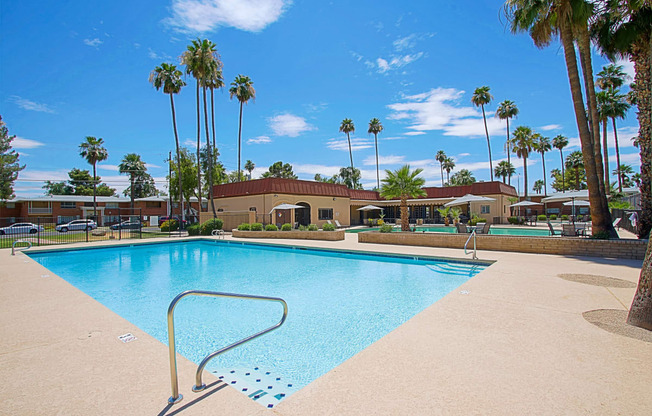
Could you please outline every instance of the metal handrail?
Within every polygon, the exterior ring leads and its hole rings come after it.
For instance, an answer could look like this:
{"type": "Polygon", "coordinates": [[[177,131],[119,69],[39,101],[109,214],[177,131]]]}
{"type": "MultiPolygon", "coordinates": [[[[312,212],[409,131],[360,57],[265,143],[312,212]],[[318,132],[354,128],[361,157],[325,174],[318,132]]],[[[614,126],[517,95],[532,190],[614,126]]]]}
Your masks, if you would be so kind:
{"type": "Polygon", "coordinates": [[[183,298],[187,296],[207,296],[268,301],[279,302],[283,304],[283,315],[280,321],[276,324],[268,328],[218,350],[206,356],[200,363],[196,373],[196,383],[192,389],[195,393],[203,390],[207,387],[202,381],[202,372],[209,361],[219,355],[278,328],[285,322],[288,311],[287,303],[281,298],[218,292],[195,290],[188,290],[180,294],[173,299],[168,309],[167,317],[168,323],[168,335],[172,396],[168,399],[168,403],[173,404],[180,402],[183,397],[179,392],[178,385],[174,323],[174,309],[177,303],[183,298]]]}
{"type": "Polygon", "coordinates": [[[464,251],[465,255],[470,254],[468,253],[467,252],[467,247],[469,242],[473,237],[473,254],[472,259],[479,259],[477,258],[476,241],[476,230],[474,229],[464,245],[464,251]]]}
{"type": "Polygon", "coordinates": [[[30,241],[24,240],[15,240],[12,244],[12,256],[15,256],[15,251],[16,247],[15,247],[17,243],[26,243],[29,245],[25,248],[24,248],[25,250],[30,248],[32,247],[32,243],[30,241]]]}

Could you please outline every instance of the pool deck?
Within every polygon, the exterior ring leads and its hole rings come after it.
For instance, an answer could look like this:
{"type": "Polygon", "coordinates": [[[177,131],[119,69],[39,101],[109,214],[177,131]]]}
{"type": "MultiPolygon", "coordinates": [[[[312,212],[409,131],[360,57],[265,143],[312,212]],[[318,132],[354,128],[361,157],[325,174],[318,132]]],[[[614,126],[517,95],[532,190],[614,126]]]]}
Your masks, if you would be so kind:
{"type": "MultiPolygon", "coordinates": [[[[0,250],[0,371],[3,395],[0,414],[22,415],[45,414],[80,415],[112,414],[147,415],[436,415],[613,414],[630,415],[652,414],[649,395],[652,384],[652,343],[613,334],[588,323],[581,313],[598,309],[627,310],[636,289],[595,286],[561,279],[559,273],[593,274],[637,282],[642,261],[481,251],[478,258],[497,262],[354,357],[269,410],[206,373],[207,392],[191,393],[196,365],[180,357],[178,361],[180,389],[185,399],[175,406],[165,406],[171,391],[167,347],[21,253],[12,257],[9,250],[0,250]],[[117,337],[130,332],[138,340],[123,344],[117,337]]],[[[356,234],[349,234],[339,242],[259,240],[268,244],[283,244],[467,259],[462,250],[365,244],[358,244],[356,234]]],[[[89,247],[87,243],[55,248],[89,247]]],[[[94,245],[105,246],[116,242],[105,242],[94,245]]]]}

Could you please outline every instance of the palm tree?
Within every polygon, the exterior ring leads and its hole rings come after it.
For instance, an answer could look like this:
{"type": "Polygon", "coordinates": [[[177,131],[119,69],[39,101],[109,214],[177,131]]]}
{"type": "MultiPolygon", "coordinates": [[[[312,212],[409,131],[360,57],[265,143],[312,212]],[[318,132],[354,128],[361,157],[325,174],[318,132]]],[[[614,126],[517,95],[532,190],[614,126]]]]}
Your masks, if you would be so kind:
{"type": "Polygon", "coordinates": [[[202,81],[203,91],[204,110],[206,131],[206,144],[208,160],[211,163],[208,163],[208,197],[211,202],[211,208],[215,219],[217,215],[213,196],[214,174],[213,153],[216,157],[217,150],[215,144],[216,140],[215,135],[214,91],[216,89],[222,88],[224,85],[222,74],[222,63],[217,53],[213,48],[217,46],[210,41],[207,46],[212,57],[210,68],[205,75],[202,81]],[[211,120],[212,146],[209,140],[208,133],[208,123],[206,97],[206,88],[210,88],[211,104],[211,120]]]}
{"type": "Polygon", "coordinates": [[[462,169],[453,175],[450,181],[450,186],[459,186],[470,185],[476,182],[476,178],[474,177],[472,172],[467,169],[462,169]]]}
{"type": "Polygon", "coordinates": [[[243,104],[245,104],[251,99],[255,100],[256,93],[252,82],[248,76],[238,75],[231,84],[230,93],[230,98],[236,97],[240,104],[239,122],[238,145],[238,163],[237,172],[238,178],[240,178],[241,172],[240,166],[241,160],[241,138],[242,124],[243,104]]]}
{"type": "Polygon", "coordinates": [[[444,186],[443,171],[443,162],[448,158],[443,150],[439,150],[436,155],[435,159],[440,162],[440,166],[441,176],[442,187],[444,186]]]}
{"type": "Polygon", "coordinates": [[[97,183],[96,166],[98,162],[102,162],[108,158],[108,152],[103,146],[104,142],[102,138],[97,139],[97,138],[91,136],[87,136],[84,142],[79,145],[80,156],[86,159],[87,162],[93,166],[93,215],[95,220],[100,223],[97,219],[96,191],[97,183]]]}
{"type": "MultiPolygon", "coordinates": [[[[630,106],[627,102],[624,95],[618,93],[617,89],[607,95],[607,101],[605,107],[605,116],[612,118],[612,124],[614,135],[617,163],[618,169],[621,165],[620,160],[620,156],[616,123],[616,118],[624,119],[628,110],[629,110],[630,106]]],[[[618,173],[619,183],[619,192],[622,192],[622,186],[621,175],[618,173]]]]}
{"type": "Polygon", "coordinates": [[[580,0],[506,0],[505,9],[513,33],[528,31],[537,47],[542,48],[550,44],[555,36],[559,36],[564,50],[564,55],[585,166],[591,207],[592,229],[594,234],[606,231],[610,236],[618,237],[612,224],[604,187],[603,176],[604,172],[599,139],[599,121],[591,66],[590,43],[588,32],[588,20],[593,10],[594,4],[580,0]],[[574,41],[577,40],[584,82],[589,102],[584,104],[574,41]]]}
{"type": "MultiPolygon", "coordinates": [[[[536,180],[533,186],[533,189],[531,189],[539,195],[544,187],[544,181],[540,179],[538,180],[536,180]]],[[[544,194],[545,196],[545,193],[544,194]]]]}
{"type": "Polygon", "coordinates": [[[422,188],[426,180],[417,176],[424,170],[419,168],[411,172],[409,165],[406,165],[395,171],[386,170],[386,177],[382,180],[383,184],[380,191],[380,196],[386,199],[400,198],[401,226],[401,231],[410,231],[407,202],[408,198],[414,198],[422,196],[426,196],[426,192],[422,188]]]}
{"type": "Polygon", "coordinates": [[[627,78],[627,74],[623,70],[623,66],[611,63],[611,64],[604,66],[602,71],[597,74],[596,85],[602,90],[614,90],[619,88],[623,85],[627,78]]]}
{"type": "Polygon", "coordinates": [[[518,157],[523,159],[524,181],[524,187],[525,197],[528,197],[527,160],[529,154],[533,149],[532,131],[531,128],[524,126],[520,126],[513,132],[513,136],[511,140],[512,150],[518,157]]]}
{"type": "Polygon", "coordinates": [[[632,187],[630,176],[634,174],[634,169],[630,165],[622,164],[618,169],[614,169],[613,174],[616,175],[620,175],[620,182],[626,187],[632,187]]]}
{"type": "Polygon", "coordinates": [[[252,178],[252,172],[255,168],[255,164],[250,160],[247,160],[244,166],[244,168],[247,172],[248,171],[249,180],[253,179],[252,178]]]}
{"type": "Polygon", "coordinates": [[[130,206],[133,211],[134,205],[134,201],[135,181],[137,177],[141,176],[146,170],[145,163],[141,159],[140,155],[133,153],[125,155],[118,167],[120,173],[129,175],[130,179],[131,194],[130,197],[130,206]]]}
{"type": "Polygon", "coordinates": [[[352,150],[350,138],[350,133],[351,133],[355,131],[355,127],[353,122],[351,119],[345,118],[341,123],[339,130],[341,132],[345,133],[347,136],[348,144],[350,155],[350,165],[352,170],[354,169],[353,162],[352,154],[352,150]]]}
{"type": "Polygon", "coordinates": [[[486,119],[486,116],[484,106],[489,103],[494,97],[489,93],[490,89],[487,85],[482,87],[476,88],[472,97],[471,102],[477,107],[481,107],[483,116],[485,130],[488,147],[490,170],[491,181],[493,181],[493,171],[491,151],[490,141],[486,119]]]}
{"type": "Polygon", "coordinates": [[[575,170],[576,181],[575,188],[576,190],[580,190],[580,170],[584,165],[584,161],[582,153],[579,151],[573,151],[566,159],[566,168],[575,170]]]}
{"type": "Polygon", "coordinates": [[[511,177],[515,173],[515,169],[513,165],[509,162],[504,160],[499,162],[494,170],[494,174],[498,177],[502,177],[503,183],[507,183],[506,179],[511,177]]]}
{"type": "Polygon", "coordinates": [[[568,144],[568,138],[562,135],[558,135],[552,139],[552,146],[560,151],[561,163],[562,186],[563,192],[565,192],[564,173],[564,163],[563,150],[568,144]]]}
{"type": "Polygon", "coordinates": [[[369,123],[368,134],[374,134],[375,140],[376,159],[377,171],[377,186],[379,190],[380,188],[379,171],[378,150],[377,135],[382,132],[384,128],[378,118],[372,118],[369,123]]]}
{"type": "Polygon", "coordinates": [[[533,149],[541,154],[542,159],[543,171],[543,189],[544,195],[547,195],[546,168],[545,167],[545,153],[551,150],[551,145],[549,137],[544,137],[539,134],[535,134],[533,137],[533,149]]]}
{"type": "MultiPolygon", "coordinates": [[[[507,155],[507,162],[511,164],[510,154],[511,154],[510,148],[509,125],[509,120],[512,118],[517,116],[519,111],[514,102],[506,100],[501,103],[497,109],[496,114],[501,120],[506,120],[507,125],[506,129],[507,139],[505,143],[505,148],[507,155]]],[[[508,184],[511,185],[511,174],[508,178],[508,184]]]]}
{"type": "Polygon", "coordinates": [[[454,169],[455,165],[455,163],[453,159],[449,157],[446,157],[442,164],[443,169],[447,172],[447,183],[450,184],[450,172],[454,169]]]}
{"type": "Polygon", "coordinates": [[[596,97],[598,105],[598,116],[603,128],[602,139],[602,143],[604,155],[604,181],[607,194],[610,194],[610,181],[608,153],[607,128],[608,120],[608,108],[610,99],[609,96],[612,92],[608,91],[601,91],[596,93],[596,97]]]}
{"type": "MultiPolygon", "coordinates": [[[[172,113],[172,117],[175,140],[177,161],[177,166],[179,173],[181,170],[181,162],[179,138],[177,130],[175,110],[174,99],[174,94],[178,94],[183,86],[187,85],[181,78],[182,72],[177,69],[174,65],[163,63],[157,67],[150,74],[149,81],[155,87],[157,91],[162,88],[164,93],[169,94],[172,113]]],[[[181,175],[178,175],[178,188],[182,223],[185,218],[183,207],[183,200],[181,175]]]]}

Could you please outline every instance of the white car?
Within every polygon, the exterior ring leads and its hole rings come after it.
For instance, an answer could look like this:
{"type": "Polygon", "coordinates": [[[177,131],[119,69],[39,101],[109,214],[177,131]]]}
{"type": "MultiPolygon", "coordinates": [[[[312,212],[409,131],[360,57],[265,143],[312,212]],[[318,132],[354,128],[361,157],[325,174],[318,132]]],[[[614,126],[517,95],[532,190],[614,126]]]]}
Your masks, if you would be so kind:
{"type": "Polygon", "coordinates": [[[62,224],[55,227],[56,231],[63,232],[78,230],[91,230],[97,228],[97,224],[93,220],[83,219],[78,220],[74,220],[66,224],[62,224]]]}
{"type": "Polygon", "coordinates": [[[41,232],[45,231],[43,226],[38,226],[32,223],[16,223],[6,227],[0,229],[0,235],[11,234],[34,234],[40,231],[41,232]]]}

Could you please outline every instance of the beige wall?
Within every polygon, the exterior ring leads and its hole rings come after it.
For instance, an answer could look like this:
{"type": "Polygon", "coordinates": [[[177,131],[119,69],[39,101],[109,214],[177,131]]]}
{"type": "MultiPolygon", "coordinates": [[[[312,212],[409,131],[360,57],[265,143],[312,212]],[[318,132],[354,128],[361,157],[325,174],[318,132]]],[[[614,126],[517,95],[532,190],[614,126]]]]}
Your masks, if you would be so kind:
{"type": "MultiPolygon", "coordinates": [[[[307,203],[310,207],[310,223],[316,224],[320,227],[327,221],[318,219],[318,208],[333,208],[333,219],[338,221],[344,226],[350,226],[350,199],[345,197],[280,194],[265,194],[248,196],[217,198],[215,200],[215,208],[225,211],[248,211],[251,207],[255,207],[258,215],[258,221],[262,222],[263,214],[268,214],[274,207],[283,203],[292,204],[307,203]]],[[[264,215],[264,223],[270,223],[269,215],[264,215]]]]}

